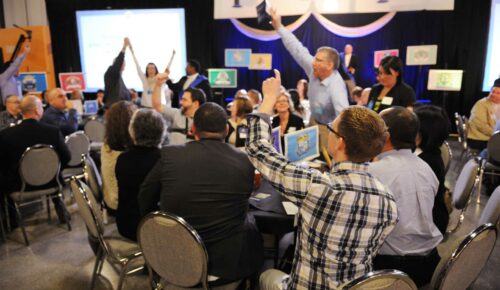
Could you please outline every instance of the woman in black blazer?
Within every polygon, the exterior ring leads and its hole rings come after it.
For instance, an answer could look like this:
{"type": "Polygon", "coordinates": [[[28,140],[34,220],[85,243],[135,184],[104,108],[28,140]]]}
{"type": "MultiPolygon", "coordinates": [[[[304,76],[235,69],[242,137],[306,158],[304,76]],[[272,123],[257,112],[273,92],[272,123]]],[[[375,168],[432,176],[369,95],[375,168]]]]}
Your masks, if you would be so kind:
{"type": "Polygon", "coordinates": [[[145,178],[156,163],[160,158],[161,154],[159,148],[166,136],[166,125],[164,120],[160,114],[153,110],[149,109],[141,109],[136,111],[132,117],[129,127],[129,132],[132,138],[134,144],[130,149],[119,156],[115,168],[115,172],[118,184],[118,206],[116,218],[117,227],[120,234],[125,237],[132,240],[137,241],[137,228],[141,219],[138,205],[137,196],[141,185],[145,178]]]}

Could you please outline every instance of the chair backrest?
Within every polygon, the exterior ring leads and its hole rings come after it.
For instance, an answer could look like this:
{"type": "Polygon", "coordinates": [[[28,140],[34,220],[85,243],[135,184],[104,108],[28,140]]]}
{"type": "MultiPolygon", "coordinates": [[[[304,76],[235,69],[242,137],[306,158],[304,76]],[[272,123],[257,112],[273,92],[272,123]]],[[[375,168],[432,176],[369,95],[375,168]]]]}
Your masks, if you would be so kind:
{"type": "Polygon", "coordinates": [[[463,209],[467,204],[471,195],[477,184],[479,180],[479,164],[473,157],[466,162],[461,171],[456,181],[455,186],[452,193],[452,201],[455,208],[459,209],[463,209]]]}
{"type": "Polygon", "coordinates": [[[71,158],[69,162],[68,161],[68,166],[72,166],[72,167],[80,165],[82,161],[82,155],[88,155],[90,150],[90,141],[83,131],[78,131],[69,135],[65,138],[65,142],[71,154],[71,158]]]}
{"type": "Polygon", "coordinates": [[[95,142],[103,142],[104,138],[105,129],[105,125],[101,122],[95,119],[90,119],[85,123],[84,128],[85,134],[89,137],[90,141],[95,142]]]}
{"type": "Polygon", "coordinates": [[[60,163],[59,156],[51,145],[38,144],[31,147],[27,148],[21,157],[19,167],[20,176],[23,183],[23,191],[26,185],[37,186],[45,185],[58,176],[60,168],[60,163]]]}
{"type": "Polygon", "coordinates": [[[86,156],[83,160],[83,165],[85,182],[89,186],[97,201],[101,202],[103,198],[102,195],[102,179],[100,174],[94,161],[91,156],[86,156]]]}
{"type": "Polygon", "coordinates": [[[464,125],[463,120],[461,115],[456,112],[455,113],[455,123],[457,131],[458,136],[458,140],[461,144],[463,142],[464,130],[464,125]]]}
{"type": "Polygon", "coordinates": [[[497,226],[497,230],[500,230],[499,228],[500,224],[499,225],[500,219],[500,186],[498,186],[489,198],[487,203],[482,213],[479,221],[479,225],[489,223],[493,224],[497,226]]]}
{"type": "Polygon", "coordinates": [[[489,140],[487,146],[488,153],[488,157],[489,161],[496,165],[500,165],[500,131],[496,131],[489,140]]]}
{"type": "Polygon", "coordinates": [[[491,224],[486,224],[480,226],[467,235],[464,239],[452,253],[442,258],[435,271],[431,283],[432,289],[451,290],[468,288],[475,280],[486,263],[495,245],[497,234],[495,226],[491,224]]]}
{"type": "Polygon", "coordinates": [[[95,238],[102,239],[102,235],[104,227],[104,224],[102,220],[102,214],[100,214],[100,208],[95,199],[91,191],[86,184],[75,177],[72,177],[70,183],[71,189],[75,198],[77,204],[79,208],[79,213],[85,223],[90,234],[95,238]]]}
{"type": "Polygon", "coordinates": [[[452,152],[448,142],[445,141],[440,148],[441,153],[441,157],[443,161],[445,168],[445,174],[448,170],[452,159],[452,152]]]}
{"type": "Polygon", "coordinates": [[[201,283],[206,290],[207,282],[207,273],[208,255],[204,245],[200,237],[194,229],[181,218],[171,214],[163,212],[155,212],[147,215],[141,222],[138,228],[138,241],[147,264],[161,277],[170,284],[180,287],[192,287],[201,283]]]}
{"type": "Polygon", "coordinates": [[[389,290],[417,290],[417,286],[415,284],[408,275],[403,272],[396,270],[391,270],[382,270],[370,272],[362,276],[344,284],[337,288],[337,290],[357,290],[366,289],[389,290]]]}

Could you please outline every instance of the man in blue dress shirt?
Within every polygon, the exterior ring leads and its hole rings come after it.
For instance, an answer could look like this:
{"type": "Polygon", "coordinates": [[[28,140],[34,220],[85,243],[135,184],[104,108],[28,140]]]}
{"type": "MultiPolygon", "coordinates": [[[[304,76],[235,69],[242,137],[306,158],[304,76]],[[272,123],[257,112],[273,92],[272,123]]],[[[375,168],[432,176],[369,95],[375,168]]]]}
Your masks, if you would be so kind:
{"type": "Polygon", "coordinates": [[[339,66],[339,55],[338,51],[330,47],[322,47],[318,48],[316,53],[313,57],[307,48],[289,31],[281,24],[281,17],[274,9],[271,13],[273,27],[281,37],[284,45],[293,58],[302,68],[308,76],[309,80],[308,94],[311,112],[311,116],[310,125],[319,125],[320,135],[320,148],[326,148],[328,132],[324,124],[330,124],[341,111],[349,106],[346,85],[342,78],[337,70],[339,66]]]}
{"type": "Polygon", "coordinates": [[[398,269],[408,274],[418,287],[428,284],[440,259],[436,247],[441,241],[443,236],[433,221],[432,211],[436,194],[438,189],[438,180],[429,165],[416,155],[412,153],[419,128],[419,121],[417,116],[409,110],[403,107],[396,106],[385,110],[380,113],[388,128],[390,136],[387,140],[381,153],[378,157],[378,161],[371,163],[368,171],[376,177],[391,190],[398,208],[399,222],[389,235],[380,249],[377,256],[374,260],[374,269],[398,269]]]}

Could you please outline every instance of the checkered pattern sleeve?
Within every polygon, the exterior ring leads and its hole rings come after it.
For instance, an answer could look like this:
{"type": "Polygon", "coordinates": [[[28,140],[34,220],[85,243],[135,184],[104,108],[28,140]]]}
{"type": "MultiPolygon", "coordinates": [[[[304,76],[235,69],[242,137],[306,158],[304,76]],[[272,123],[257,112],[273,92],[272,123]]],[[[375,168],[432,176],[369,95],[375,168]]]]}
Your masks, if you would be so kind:
{"type": "Polygon", "coordinates": [[[286,196],[290,200],[300,206],[307,194],[311,185],[313,177],[313,171],[296,166],[275,150],[271,143],[271,128],[268,115],[264,114],[253,114],[248,116],[249,132],[246,145],[246,150],[251,162],[256,168],[271,184],[275,189],[286,196]]]}

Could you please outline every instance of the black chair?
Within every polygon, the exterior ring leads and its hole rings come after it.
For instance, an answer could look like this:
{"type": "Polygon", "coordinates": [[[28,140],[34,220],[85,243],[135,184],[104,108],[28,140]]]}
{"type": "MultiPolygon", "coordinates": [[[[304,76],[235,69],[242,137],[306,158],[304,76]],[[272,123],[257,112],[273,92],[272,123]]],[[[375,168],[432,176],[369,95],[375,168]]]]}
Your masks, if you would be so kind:
{"type": "MultiPolygon", "coordinates": [[[[48,219],[51,220],[50,203],[50,198],[53,197],[63,198],[62,191],[62,186],[59,180],[60,162],[58,155],[51,145],[36,144],[38,145],[27,148],[20,159],[19,170],[19,174],[21,178],[22,184],[20,191],[10,193],[9,195],[14,203],[17,218],[21,227],[26,245],[30,245],[29,244],[23,220],[19,208],[32,203],[37,202],[41,199],[46,198],[47,206],[48,219]],[[30,190],[26,190],[28,186],[37,187],[43,186],[48,184],[55,179],[58,185],[46,189],[30,190]]],[[[67,216],[63,215],[69,231],[71,226],[67,216]]],[[[5,201],[5,211],[8,219],[7,201],[5,201]]],[[[63,201],[60,205],[64,207],[63,201]]]]}

